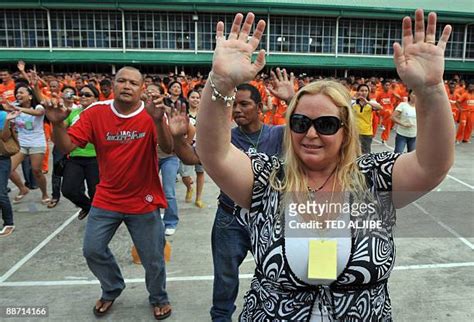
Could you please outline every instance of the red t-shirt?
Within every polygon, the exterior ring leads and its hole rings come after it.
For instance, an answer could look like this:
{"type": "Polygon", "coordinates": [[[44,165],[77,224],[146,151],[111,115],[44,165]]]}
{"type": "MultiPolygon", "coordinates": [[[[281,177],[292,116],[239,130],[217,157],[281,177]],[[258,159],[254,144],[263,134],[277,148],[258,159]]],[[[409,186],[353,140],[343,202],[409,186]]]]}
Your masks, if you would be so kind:
{"type": "Polygon", "coordinates": [[[166,208],[167,204],[158,173],[157,138],[156,128],[152,119],[146,111],[143,102],[138,110],[129,115],[121,115],[113,106],[113,101],[107,101],[93,104],[81,113],[78,121],[68,129],[68,133],[73,143],[78,146],[83,147],[89,142],[95,146],[99,168],[100,181],[97,186],[93,201],[93,206],[104,209],[129,214],[142,214],[154,211],[157,208],[166,208]]]}

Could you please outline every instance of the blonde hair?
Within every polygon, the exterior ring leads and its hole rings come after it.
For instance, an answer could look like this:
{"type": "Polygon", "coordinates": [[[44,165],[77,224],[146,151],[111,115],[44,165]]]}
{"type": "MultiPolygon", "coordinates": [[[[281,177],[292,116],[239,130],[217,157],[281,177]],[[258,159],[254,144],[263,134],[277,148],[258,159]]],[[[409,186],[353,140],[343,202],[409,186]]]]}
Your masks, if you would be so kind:
{"type": "Polygon", "coordinates": [[[323,80],[308,84],[299,90],[289,105],[286,114],[286,126],[284,132],[283,150],[284,165],[283,163],[284,178],[280,179],[277,178],[277,171],[273,171],[270,177],[270,181],[273,188],[281,192],[304,192],[308,191],[308,184],[302,161],[295,154],[291,136],[291,131],[289,127],[290,119],[300,100],[305,95],[310,95],[321,94],[327,96],[339,109],[339,116],[343,124],[344,137],[337,162],[336,180],[341,186],[341,191],[347,191],[354,192],[359,196],[365,195],[367,188],[365,178],[356,163],[356,159],[361,153],[358,133],[354,117],[351,106],[351,98],[349,93],[343,85],[337,82],[328,80],[323,80]]]}

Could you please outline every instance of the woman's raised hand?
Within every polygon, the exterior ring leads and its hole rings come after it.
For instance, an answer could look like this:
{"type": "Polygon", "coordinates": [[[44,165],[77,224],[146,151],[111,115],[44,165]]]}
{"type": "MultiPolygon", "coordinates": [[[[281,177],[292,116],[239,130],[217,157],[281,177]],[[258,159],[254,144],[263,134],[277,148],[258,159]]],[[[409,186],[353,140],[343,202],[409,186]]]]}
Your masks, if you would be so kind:
{"type": "Polygon", "coordinates": [[[452,29],[450,25],[445,26],[437,45],[436,42],[436,14],[432,11],[428,16],[428,24],[425,32],[424,14],[422,8],[415,11],[415,31],[413,36],[412,27],[412,23],[410,17],[404,17],[402,25],[403,32],[402,39],[402,46],[398,43],[394,43],[394,59],[397,71],[401,79],[412,89],[417,93],[422,93],[429,90],[434,86],[438,86],[443,83],[444,63],[444,51],[452,29]]]}
{"type": "Polygon", "coordinates": [[[255,17],[253,13],[248,13],[243,22],[243,15],[239,13],[235,16],[230,33],[227,38],[224,35],[224,23],[220,21],[217,25],[216,38],[216,47],[214,52],[212,70],[213,71],[212,78],[218,89],[223,92],[230,92],[239,84],[253,80],[256,75],[265,65],[265,50],[260,50],[254,63],[251,62],[252,55],[258,46],[265,28],[265,22],[261,19],[257,25],[252,36],[249,37],[255,17]]]}

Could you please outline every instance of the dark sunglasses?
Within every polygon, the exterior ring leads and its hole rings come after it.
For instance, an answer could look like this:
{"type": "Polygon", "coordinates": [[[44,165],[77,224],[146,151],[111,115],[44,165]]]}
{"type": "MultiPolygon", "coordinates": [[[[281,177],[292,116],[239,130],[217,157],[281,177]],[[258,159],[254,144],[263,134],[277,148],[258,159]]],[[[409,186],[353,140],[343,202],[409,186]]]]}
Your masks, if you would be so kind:
{"type": "Polygon", "coordinates": [[[84,93],[82,92],[78,95],[81,97],[85,97],[89,98],[94,97],[94,94],[90,93],[86,93],[86,92],[84,93]]]}
{"type": "Polygon", "coordinates": [[[322,135],[333,135],[343,126],[343,122],[338,118],[334,116],[323,116],[313,119],[301,114],[293,114],[290,118],[290,128],[293,132],[301,134],[307,132],[312,124],[317,132],[322,135]]]}

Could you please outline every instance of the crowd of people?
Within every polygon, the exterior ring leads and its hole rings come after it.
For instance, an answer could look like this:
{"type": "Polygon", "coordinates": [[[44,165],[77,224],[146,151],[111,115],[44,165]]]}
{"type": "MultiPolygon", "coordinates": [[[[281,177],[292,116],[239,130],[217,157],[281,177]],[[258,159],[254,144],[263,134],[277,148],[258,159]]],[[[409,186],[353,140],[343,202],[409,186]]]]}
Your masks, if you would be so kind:
{"type": "MultiPolygon", "coordinates": [[[[166,274],[163,253],[165,237],[177,233],[179,214],[175,187],[179,173],[186,188],[184,199],[199,208],[206,207],[202,199],[206,171],[221,189],[211,239],[214,268],[212,320],[229,321],[236,307],[239,267],[249,251],[253,253],[257,266],[251,289],[246,295],[241,320],[341,320],[357,317],[369,320],[390,320],[391,313],[386,281],[393,266],[394,248],[392,232],[396,209],[416,200],[419,195],[408,198],[394,195],[387,199],[385,194],[400,191],[429,191],[443,179],[452,164],[455,143],[470,143],[474,119],[474,82],[457,77],[443,82],[444,50],[451,28],[446,27],[436,46],[434,33],[435,15],[430,13],[425,36],[422,11],[417,10],[414,27],[423,30],[423,38],[417,33],[413,38],[410,18],[404,18],[403,47],[395,43],[395,61],[400,80],[393,79],[353,77],[336,79],[294,74],[278,68],[264,75],[264,53],[260,52],[252,65],[250,58],[264,30],[265,22],[259,21],[253,35],[249,37],[254,15],[236,15],[229,37],[224,37],[222,22],[217,25],[217,41],[211,72],[207,75],[144,75],[136,68],[124,67],[114,75],[89,73],[52,74],[26,69],[25,61],[18,61],[18,71],[0,70],[0,83],[2,139],[6,141],[10,127],[18,135],[20,151],[12,156],[0,155],[0,203],[4,224],[0,236],[10,236],[15,228],[7,187],[9,179],[19,188],[13,203],[20,203],[35,185],[41,190],[41,203],[50,208],[56,207],[62,195],[80,208],[78,219],[87,219],[83,250],[88,266],[101,283],[102,295],[93,308],[95,316],[105,316],[126,285],[108,244],[120,223],[126,223],[144,267],[154,318],[162,320],[173,312],[166,291],[166,274]],[[335,191],[352,193],[351,197],[361,201],[384,200],[376,215],[383,223],[384,245],[380,246],[371,231],[355,236],[348,230],[342,238],[316,233],[303,241],[286,234],[281,221],[285,219],[284,210],[288,203],[318,192],[329,192],[332,198],[335,191]],[[320,247],[329,236],[337,242],[336,278],[308,274],[309,247],[320,247]],[[351,245],[391,249],[384,265],[377,265],[376,250],[365,263],[352,258],[351,245]],[[371,153],[372,140],[380,131],[382,144],[387,142],[396,126],[395,152],[371,153]],[[375,295],[365,308],[345,304],[349,296],[362,297],[364,289],[375,295]],[[359,268],[369,272],[368,280],[356,274],[359,268]],[[45,175],[52,170],[51,195],[45,175]],[[421,54],[431,56],[427,66],[420,58],[421,54]],[[23,179],[16,168],[23,162],[23,179]],[[53,168],[48,168],[51,153],[53,168]],[[272,274],[276,266],[280,275],[272,274]]],[[[326,219],[356,220],[349,214],[328,213],[326,219]]]]}

